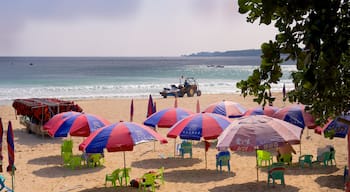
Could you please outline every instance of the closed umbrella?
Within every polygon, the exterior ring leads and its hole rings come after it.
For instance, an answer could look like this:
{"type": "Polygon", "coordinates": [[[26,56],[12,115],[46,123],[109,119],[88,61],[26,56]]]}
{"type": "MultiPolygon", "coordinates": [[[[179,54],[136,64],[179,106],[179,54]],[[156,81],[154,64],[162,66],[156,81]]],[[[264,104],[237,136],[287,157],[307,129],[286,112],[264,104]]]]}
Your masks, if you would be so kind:
{"type": "Polygon", "coordinates": [[[7,167],[7,173],[8,171],[11,175],[12,179],[12,190],[14,190],[14,176],[16,168],[15,167],[14,163],[15,159],[14,150],[14,136],[11,121],[9,121],[8,124],[7,137],[8,155],[8,159],[9,165],[7,167]]]}
{"type": "Polygon", "coordinates": [[[0,119],[0,172],[3,172],[2,164],[3,160],[2,150],[3,136],[3,126],[1,118],[0,119]]]}

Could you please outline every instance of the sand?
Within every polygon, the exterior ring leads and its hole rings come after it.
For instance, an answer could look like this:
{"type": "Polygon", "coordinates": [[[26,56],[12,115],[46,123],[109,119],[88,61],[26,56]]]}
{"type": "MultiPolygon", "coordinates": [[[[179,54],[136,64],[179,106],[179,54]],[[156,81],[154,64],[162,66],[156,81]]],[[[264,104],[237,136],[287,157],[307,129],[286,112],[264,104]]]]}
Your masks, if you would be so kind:
{"type": "MultiPolygon", "coordinates": [[[[266,168],[259,169],[259,182],[257,178],[255,162],[255,153],[231,152],[231,173],[228,173],[225,166],[222,173],[216,171],[215,160],[215,154],[219,151],[215,150],[215,144],[211,146],[207,154],[207,170],[205,165],[204,143],[195,141],[193,149],[193,158],[170,158],[164,159],[160,156],[174,156],[174,139],[168,139],[169,143],[162,145],[158,143],[146,143],[135,146],[134,151],[125,153],[126,159],[126,167],[132,167],[131,178],[137,178],[149,170],[153,170],[165,166],[165,184],[160,186],[156,191],[209,191],[213,192],[234,191],[301,191],[305,192],[316,191],[343,191],[343,170],[347,160],[347,139],[337,138],[330,140],[316,134],[311,130],[305,130],[302,139],[302,146],[294,145],[297,154],[293,156],[293,165],[287,168],[285,175],[286,187],[277,184],[274,188],[267,186],[267,179],[266,168]],[[327,145],[334,145],[336,152],[336,166],[329,167],[317,166],[302,169],[297,165],[299,154],[311,154],[316,157],[317,148],[327,145]]],[[[12,106],[0,106],[0,113],[5,129],[9,120],[13,123],[15,139],[15,164],[17,168],[15,179],[15,191],[19,192],[30,191],[54,192],[75,191],[93,192],[102,191],[137,191],[137,188],[127,187],[113,188],[109,182],[106,188],[104,182],[106,173],[111,173],[114,169],[123,167],[123,152],[105,153],[105,161],[103,167],[93,168],[84,168],[73,170],[63,167],[60,155],[60,145],[64,138],[49,138],[27,133],[23,125],[19,124],[12,106]]],[[[98,100],[80,100],[76,101],[86,112],[99,115],[113,122],[122,120],[129,121],[131,99],[100,99],[98,100]]],[[[203,95],[199,97],[185,98],[178,98],[178,106],[195,112],[198,99],[202,110],[211,103],[223,100],[235,101],[247,108],[257,106],[250,97],[244,98],[238,95],[224,94],[226,95],[203,95]]],[[[141,123],[146,119],[147,99],[134,99],[134,122],[141,123]]],[[[174,98],[170,97],[166,99],[158,98],[154,99],[158,110],[174,106],[174,98]]],[[[84,139],[79,137],[71,137],[74,142],[73,154],[81,154],[77,147],[84,139]]],[[[7,166],[7,155],[6,138],[4,134],[3,155],[3,169],[7,166]]],[[[274,105],[280,107],[287,105],[282,102],[281,94],[276,94],[277,100],[274,105]]],[[[11,187],[11,176],[5,171],[6,185],[11,187]]],[[[166,137],[168,129],[158,128],[159,133],[166,137]]],[[[177,142],[181,141],[178,137],[177,142]]]]}

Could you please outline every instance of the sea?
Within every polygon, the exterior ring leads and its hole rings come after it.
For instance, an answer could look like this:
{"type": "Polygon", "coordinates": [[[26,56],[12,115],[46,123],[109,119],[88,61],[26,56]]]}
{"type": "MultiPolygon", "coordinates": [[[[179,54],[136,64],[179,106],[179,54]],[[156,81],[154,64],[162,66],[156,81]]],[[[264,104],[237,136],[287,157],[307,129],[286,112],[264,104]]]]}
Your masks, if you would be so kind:
{"type": "MultiPolygon", "coordinates": [[[[55,98],[71,100],[107,98],[147,98],[150,94],[156,98],[162,96],[158,93],[172,84],[179,84],[180,77],[194,77],[197,81],[202,94],[240,94],[240,90],[236,87],[236,83],[248,77],[260,64],[260,56],[210,57],[188,57],[182,56],[180,57],[0,57],[0,105],[6,105],[11,104],[14,99],[35,98],[55,98]]],[[[281,92],[284,83],[287,90],[293,88],[291,77],[291,72],[296,70],[295,65],[287,64],[282,65],[283,76],[280,82],[272,87],[272,92],[281,92]]]]}

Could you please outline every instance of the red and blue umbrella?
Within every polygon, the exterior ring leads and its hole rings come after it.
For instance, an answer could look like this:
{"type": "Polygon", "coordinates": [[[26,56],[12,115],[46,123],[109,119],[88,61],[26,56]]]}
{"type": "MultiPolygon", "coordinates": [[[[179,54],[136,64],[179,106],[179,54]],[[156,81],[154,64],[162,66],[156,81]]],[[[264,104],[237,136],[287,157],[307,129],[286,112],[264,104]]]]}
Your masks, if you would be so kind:
{"type": "MultiPolygon", "coordinates": [[[[2,149],[3,137],[3,126],[1,118],[0,119],[0,162],[4,162],[3,161],[2,149]]],[[[0,172],[3,172],[2,165],[2,163],[0,165],[0,172]]]]}
{"type": "Polygon", "coordinates": [[[147,142],[159,140],[161,144],[167,143],[166,139],[152,129],[144,125],[132,122],[119,122],[104,127],[95,131],[82,142],[79,146],[79,150],[84,151],[87,153],[102,153],[105,148],[109,152],[114,152],[123,151],[124,161],[124,169],[126,168],[125,157],[125,151],[132,151],[135,145],[147,142]]]}
{"type": "Polygon", "coordinates": [[[8,160],[9,164],[7,168],[7,172],[9,172],[13,173],[14,171],[14,163],[15,159],[14,152],[14,137],[12,125],[10,120],[8,123],[7,137],[8,153],[8,160]]]}
{"type": "Polygon", "coordinates": [[[69,134],[68,133],[72,136],[77,136],[86,137],[90,135],[91,133],[100,128],[109,124],[111,123],[107,120],[98,116],[91,114],[81,113],[77,113],[69,114],[69,112],[65,114],[67,115],[62,115],[62,117],[66,117],[61,119],[53,117],[51,123],[51,119],[44,125],[44,129],[48,131],[48,135],[52,137],[65,137],[69,134]]]}
{"type": "Polygon", "coordinates": [[[209,105],[203,112],[220,114],[221,115],[231,118],[234,118],[243,116],[246,111],[246,110],[243,106],[238,103],[230,101],[220,101],[222,102],[217,102],[209,105]]]}
{"type": "Polygon", "coordinates": [[[303,129],[306,125],[309,128],[315,128],[316,126],[313,116],[305,111],[305,106],[303,105],[292,105],[290,106],[284,107],[278,110],[273,116],[274,117],[288,122],[298,126],[303,129]]]}
{"type": "Polygon", "coordinates": [[[176,138],[178,135],[182,139],[195,140],[199,140],[202,138],[206,140],[215,139],[219,136],[224,129],[231,123],[231,120],[224,116],[218,114],[210,113],[197,113],[184,118],[171,127],[166,137],[172,138],[176,138]]]}
{"type": "Polygon", "coordinates": [[[146,117],[148,117],[152,115],[152,114],[156,112],[156,110],[155,106],[153,102],[152,96],[150,94],[149,97],[148,104],[147,113],[146,117]]]}
{"type": "Polygon", "coordinates": [[[331,119],[322,127],[317,127],[315,130],[316,133],[322,134],[323,131],[325,137],[333,138],[336,137],[344,138],[347,136],[349,127],[349,124],[343,121],[347,121],[350,122],[350,115],[345,115],[343,116],[339,116],[332,120],[331,119]]]}
{"type": "Polygon", "coordinates": [[[188,110],[182,108],[178,108],[177,107],[173,108],[170,108],[164,109],[153,114],[144,121],[144,125],[150,126],[155,128],[157,126],[161,128],[169,128],[182,119],[194,113],[188,110]]]}
{"type": "Polygon", "coordinates": [[[274,113],[278,111],[279,110],[278,107],[268,106],[263,106],[265,107],[259,106],[257,107],[251,108],[246,111],[244,115],[244,116],[257,115],[264,115],[272,117],[274,113]]]}

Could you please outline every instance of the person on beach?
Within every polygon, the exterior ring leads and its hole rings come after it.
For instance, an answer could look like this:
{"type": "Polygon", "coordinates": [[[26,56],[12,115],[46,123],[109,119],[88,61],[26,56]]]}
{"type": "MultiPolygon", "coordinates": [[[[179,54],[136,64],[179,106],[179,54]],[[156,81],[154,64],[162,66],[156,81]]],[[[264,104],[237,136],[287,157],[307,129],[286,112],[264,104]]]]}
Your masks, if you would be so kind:
{"type": "Polygon", "coordinates": [[[277,157],[277,162],[278,162],[281,156],[281,155],[288,154],[292,155],[292,153],[296,154],[296,152],[291,145],[287,142],[285,142],[283,146],[282,144],[282,146],[277,148],[277,154],[276,159],[277,157]]]}

